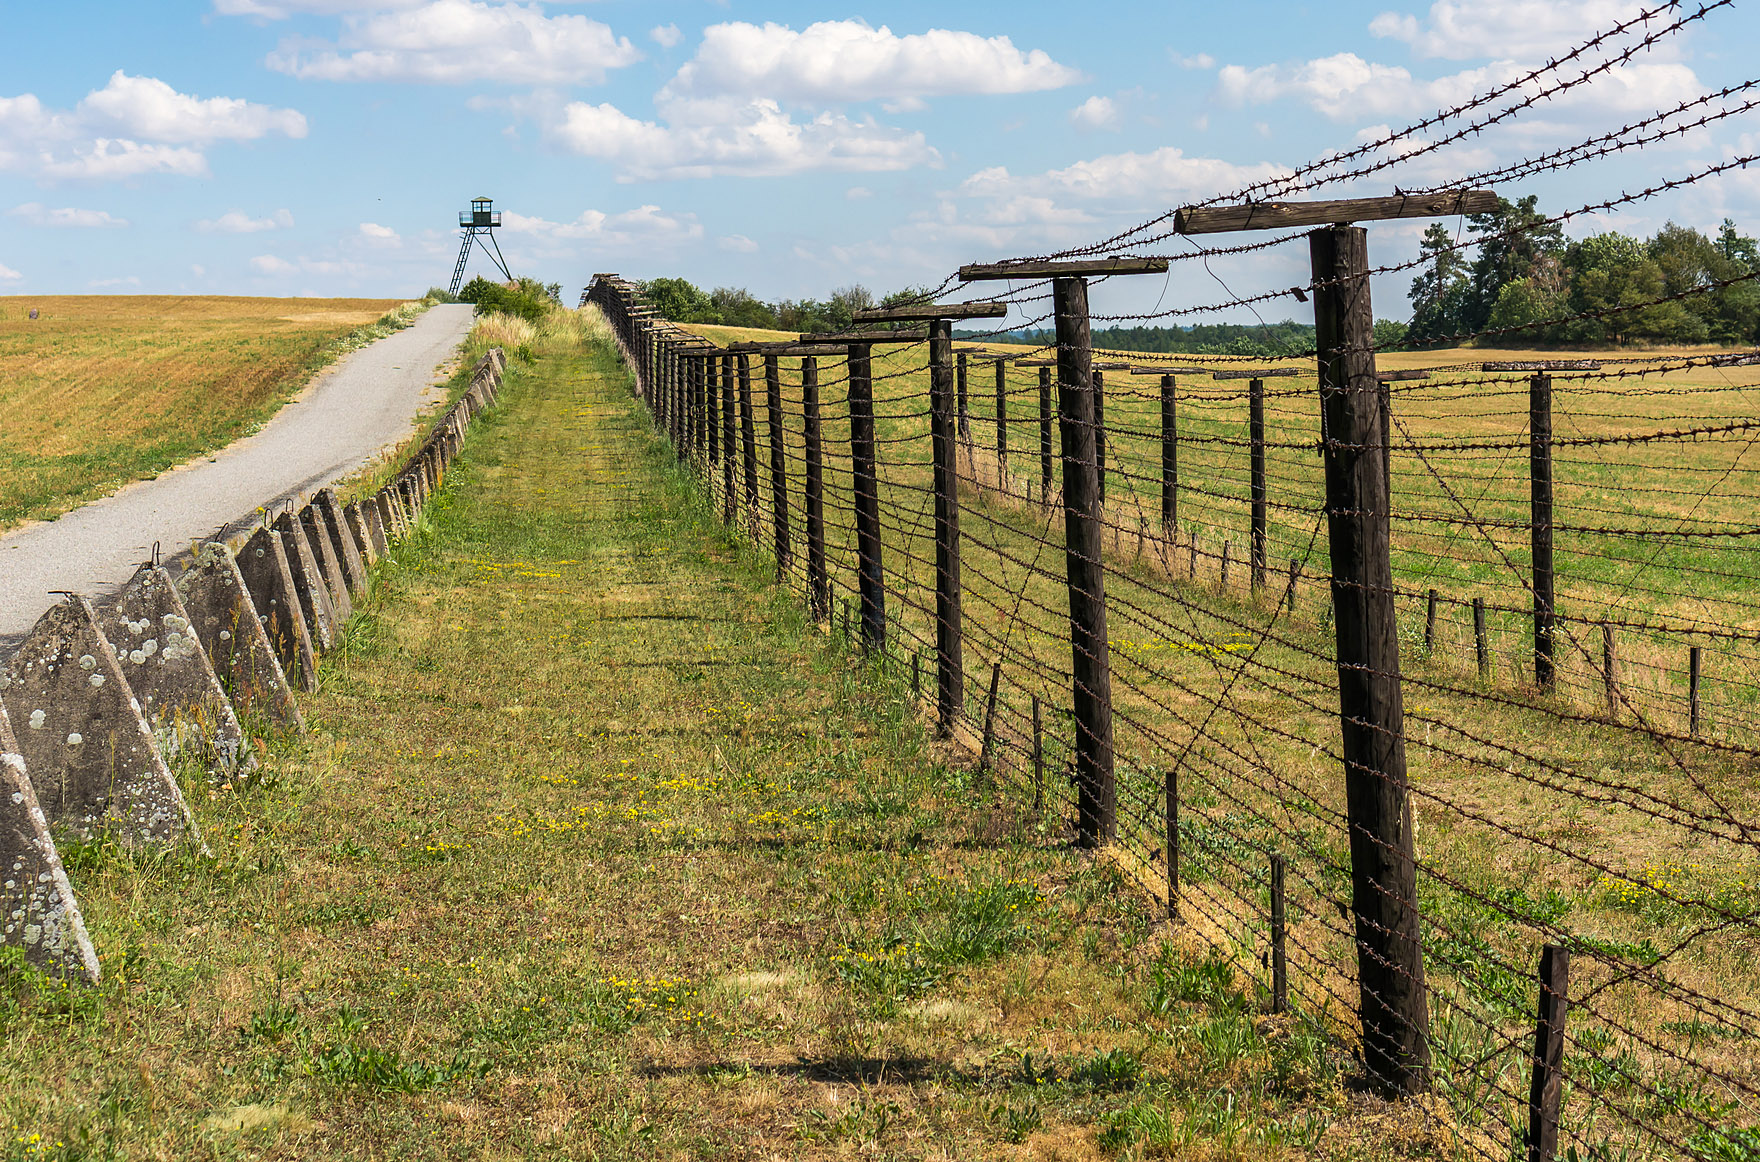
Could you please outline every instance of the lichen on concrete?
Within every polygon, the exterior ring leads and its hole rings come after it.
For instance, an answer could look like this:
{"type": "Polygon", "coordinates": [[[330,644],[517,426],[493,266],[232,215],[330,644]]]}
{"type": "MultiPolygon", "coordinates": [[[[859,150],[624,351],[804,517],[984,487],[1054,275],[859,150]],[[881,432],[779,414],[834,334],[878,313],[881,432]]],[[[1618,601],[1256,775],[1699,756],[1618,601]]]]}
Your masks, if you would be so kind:
{"type": "Polygon", "coordinates": [[[27,963],[47,973],[97,983],[100,965],[51,834],[49,822],[36,797],[18,741],[13,735],[4,706],[0,704],[0,945],[21,948],[27,963]]]}
{"type": "Polygon", "coordinates": [[[192,563],[176,582],[181,600],[222,687],[237,712],[259,714],[276,724],[304,733],[304,723],[287,681],[286,675],[234,556],[223,543],[211,542],[198,546],[192,563]]]}

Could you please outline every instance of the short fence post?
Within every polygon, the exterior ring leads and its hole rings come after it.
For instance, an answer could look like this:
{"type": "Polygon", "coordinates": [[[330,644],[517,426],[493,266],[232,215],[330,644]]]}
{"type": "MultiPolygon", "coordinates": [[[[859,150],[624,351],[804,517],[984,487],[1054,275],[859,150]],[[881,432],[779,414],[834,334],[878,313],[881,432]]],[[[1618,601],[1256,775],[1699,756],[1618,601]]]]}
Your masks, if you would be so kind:
{"type": "Polygon", "coordinates": [[[921,652],[913,648],[912,655],[912,675],[911,679],[913,700],[921,700],[921,652]]]}
{"type": "Polygon", "coordinates": [[[737,356],[738,385],[741,414],[741,432],[745,504],[749,536],[755,538],[758,530],[757,463],[754,410],[749,355],[742,353],[737,356]]]}
{"type": "Polygon", "coordinates": [[[1552,516],[1553,500],[1551,382],[1549,375],[1534,374],[1530,382],[1531,535],[1534,615],[1534,660],[1536,683],[1542,692],[1552,692],[1556,685],[1553,642],[1555,608],[1552,516]]]}
{"type": "Polygon", "coordinates": [[[1041,487],[1041,500],[1047,509],[1051,508],[1053,495],[1052,378],[1052,367],[1040,367],[1039,372],[1041,487]]]}
{"type": "Polygon", "coordinates": [[[1227,540],[1223,542],[1220,562],[1220,587],[1226,590],[1229,580],[1229,572],[1231,552],[1231,542],[1227,540]]]}
{"type": "Polygon", "coordinates": [[[1042,722],[1042,705],[1038,695],[1033,695],[1032,702],[1033,754],[1034,782],[1033,809],[1036,815],[1043,812],[1044,760],[1042,722]]]}
{"type": "Polygon", "coordinates": [[[1539,998],[1532,1066],[1527,1143],[1527,1162],[1553,1162],[1556,1156],[1560,1108],[1562,1093],[1565,1022],[1568,1010],[1568,980],[1569,952],[1564,946],[1548,945],[1543,949],[1539,970],[1539,998]]]}
{"type": "Polygon", "coordinates": [[[1251,512],[1250,519],[1250,588],[1255,591],[1265,587],[1267,566],[1267,496],[1263,380],[1256,377],[1249,380],[1249,420],[1251,512]]]}
{"type": "Polygon", "coordinates": [[[693,396],[693,409],[699,467],[707,479],[710,448],[714,426],[714,414],[708,397],[706,382],[700,374],[689,376],[688,371],[692,365],[680,354],[675,354],[672,361],[675,372],[687,385],[693,396]]]}
{"type": "Polygon", "coordinates": [[[1297,595],[1297,586],[1300,576],[1300,564],[1297,558],[1291,558],[1288,565],[1289,577],[1285,599],[1288,611],[1292,614],[1296,611],[1297,595]]]}
{"type": "Polygon", "coordinates": [[[1701,721],[1700,702],[1702,647],[1694,644],[1689,651],[1689,699],[1690,719],[1689,734],[1695,736],[1699,734],[1701,721]]]}
{"type": "Polygon", "coordinates": [[[968,352],[960,351],[957,355],[957,365],[956,369],[958,433],[960,440],[970,441],[969,401],[967,380],[968,352]]]}
{"type": "Polygon", "coordinates": [[[979,763],[980,769],[987,772],[991,770],[993,763],[994,729],[999,687],[1001,665],[999,660],[993,663],[984,714],[979,763]]]}
{"type": "Polygon", "coordinates": [[[722,458],[719,436],[719,415],[720,409],[714,365],[709,357],[690,359],[689,365],[692,369],[706,400],[704,427],[707,441],[708,490],[712,498],[715,488],[715,470],[722,458]]]}
{"type": "Polygon", "coordinates": [[[1484,599],[1476,596],[1473,600],[1473,615],[1476,657],[1479,676],[1482,680],[1490,677],[1490,660],[1484,599]]]}
{"type": "Polygon", "coordinates": [[[934,320],[930,325],[929,346],[936,541],[937,735],[950,736],[965,703],[957,452],[958,435],[950,320],[934,320]]]}
{"type": "Polygon", "coordinates": [[[1113,839],[1117,830],[1109,650],[1096,447],[1095,394],[1092,377],[1087,282],[1080,276],[1061,276],[1052,280],[1057,339],[1059,414],[1062,447],[1067,571],[1073,665],[1075,772],[1078,795],[1077,845],[1094,848],[1113,839]]]}
{"type": "Polygon", "coordinates": [[[1164,374],[1160,382],[1161,428],[1161,515],[1163,536],[1171,541],[1177,535],[1178,502],[1177,497],[1178,481],[1176,380],[1172,374],[1164,374]]]}
{"type": "Polygon", "coordinates": [[[1286,938],[1285,857],[1278,852],[1271,855],[1270,872],[1271,980],[1271,1011],[1276,1015],[1288,1010],[1288,993],[1286,951],[1286,938]]]}
{"type": "Polygon", "coordinates": [[[1433,654],[1435,639],[1435,631],[1439,597],[1438,592],[1435,588],[1428,588],[1426,598],[1426,608],[1424,638],[1424,652],[1427,657],[1433,654]]]}
{"type": "Polygon", "coordinates": [[[1614,628],[1612,624],[1604,622],[1601,626],[1602,650],[1602,673],[1607,714],[1610,721],[1617,720],[1619,695],[1617,686],[1616,655],[1614,628]]]}
{"type": "Polygon", "coordinates": [[[1310,233],[1321,400],[1341,728],[1350,841],[1364,1063],[1375,1084],[1389,1094],[1414,1094],[1429,1090],[1430,1058],[1427,1000],[1403,729],[1399,645],[1393,595],[1384,459],[1376,452],[1384,440],[1374,359],[1366,230],[1335,225],[1310,233]]]}
{"type": "Polygon", "coordinates": [[[804,501],[807,545],[807,570],[809,611],[815,623],[825,616],[830,600],[829,580],[826,559],[823,508],[823,464],[822,431],[816,357],[802,357],[800,366],[803,410],[803,434],[805,461],[804,501]]]}
{"type": "Polygon", "coordinates": [[[998,467],[998,484],[1006,493],[1008,448],[1007,437],[1007,359],[998,357],[995,361],[995,382],[996,398],[995,411],[996,433],[996,451],[998,467]]]}
{"type": "Polygon", "coordinates": [[[1092,371],[1092,399],[1097,493],[1097,505],[1104,508],[1107,492],[1107,474],[1106,470],[1107,450],[1104,414],[1104,374],[1099,371],[1092,371]]]}
{"type": "Polygon", "coordinates": [[[779,360],[777,356],[766,354],[765,369],[772,498],[772,523],[778,583],[786,579],[792,555],[789,531],[787,478],[782,419],[782,402],[779,360]]]}
{"type": "Polygon", "coordinates": [[[735,477],[736,451],[736,408],[734,358],[729,354],[719,359],[722,381],[723,451],[722,473],[723,479],[723,522],[730,531],[735,527],[737,506],[735,477]]]}
{"type": "Polygon", "coordinates": [[[860,600],[863,644],[871,650],[884,648],[886,628],[885,598],[872,399],[871,348],[867,344],[850,345],[847,358],[848,398],[860,600]]]}
{"type": "Polygon", "coordinates": [[[1168,877],[1166,906],[1169,919],[1179,919],[1180,874],[1179,803],[1177,769],[1170,768],[1164,772],[1165,828],[1165,855],[1168,877]]]}

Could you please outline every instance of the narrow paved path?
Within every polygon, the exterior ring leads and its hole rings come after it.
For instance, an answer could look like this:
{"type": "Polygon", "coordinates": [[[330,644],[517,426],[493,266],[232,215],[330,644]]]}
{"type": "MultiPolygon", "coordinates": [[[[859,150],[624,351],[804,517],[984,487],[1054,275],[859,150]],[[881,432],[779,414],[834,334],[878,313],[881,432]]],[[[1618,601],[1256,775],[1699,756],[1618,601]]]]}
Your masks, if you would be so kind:
{"type": "Polygon", "coordinates": [[[256,509],[347,475],[407,436],[436,379],[436,374],[470,329],[473,309],[469,304],[433,306],[411,326],[347,356],[275,416],[259,433],[236,442],[215,456],[184,465],[44,523],[0,537],[0,658],[7,655],[62,589],[101,598],[125,583],[158,541],[165,557],[226,524],[249,517],[256,509]]]}

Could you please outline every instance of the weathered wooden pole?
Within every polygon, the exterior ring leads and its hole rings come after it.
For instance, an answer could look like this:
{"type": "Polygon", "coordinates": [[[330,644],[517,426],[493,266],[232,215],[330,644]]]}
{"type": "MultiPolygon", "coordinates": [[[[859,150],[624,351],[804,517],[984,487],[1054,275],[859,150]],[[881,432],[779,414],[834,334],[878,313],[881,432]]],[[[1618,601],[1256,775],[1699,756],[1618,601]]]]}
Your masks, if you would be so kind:
{"type": "Polygon", "coordinates": [[[877,471],[871,373],[871,348],[865,344],[851,344],[848,350],[847,379],[858,564],[858,584],[861,606],[861,636],[864,647],[870,651],[884,649],[886,634],[885,594],[882,554],[882,537],[879,517],[877,471]]]}
{"type": "Polygon", "coordinates": [[[1264,380],[1255,376],[1249,382],[1250,493],[1251,499],[1250,528],[1250,587],[1254,592],[1266,585],[1267,560],[1267,497],[1264,404],[1264,380]]]}
{"type": "Polygon", "coordinates": [[[1689,733],[1693,736],[1699,735],[1701,722],[1700,699],[1702,664],[1702,646],[1694,645],[1689,648],[1689,733]]]}
{"type": "Polygon", "coordinates": [[[725,354],[720,360],[722,396],[723,440],[723,521],[730,531],[736,526],[737,501],[735,480],[736,446],[736,409],[734,356],[725,354]]]}
{"type": "Polygon", "coordinates": [[[1424,652],[1427,657],[1433,654],[1434,648],[1439,595],[1435,588],[1428,588],[1426,598],[1426,605],[1424,639],[1424,652]]]}
{"type": "Polygon", "coordinates": [[[1271,1012],[1280,1014],[1288,1011],[1288,993],[1286,943],[1285,856],[1273,852],[1270,863],[1270,915],[1271,937],[1271,1012]]]}
{"type": "Polygon", "coordinates": [[[959,439],[969,441],[971,437],[970,429],[967,375],[968,365],[968,352],[962,351],[957,354],[956,373],[957,395],[957,422],[959,439]]]}
{"type": "Polygon", "coordinates": [[[1161,449],[1161,515],[1163,534],[1170,541],[1176,537],[1178,514],[1177,389],[1175,375],[1163,374],[1160,381],[1161,449]]]}
{"type": "Polygon", "coordinates": [[[962,599],[960,548],[960,509],[958,493],[957,450],[959,434],[950,320],[943,319],[930,322],[929,352],[931,389],[931,416],[936,542],[937,734],[949,737],[964,707],[965,683],[963,660],[962,599]]]}
{"type": "Polygon", "coordinates": [[[704,425],[707,443],[708,486],[712,497],[715,487],[715,471],[722,457],[719,436],[719,420],[720,408],[713,360],[707,357],[690,360],[690,364],[706,401],[704,425]]]}
{"type": "Polygon", "coordinates": [[[789,533],[788,492],[782,418],[782,399],[779,360],[775,354],[765,354],[765,372],[772,499],[772,526],[778,583],[786,579],[792,558],[792,550],[789,533]]]}
{"type": "Polygon", "coordinates": [[[743,469],[744,496],[749,536],[756,538],[759,524],[758,477],[754,409],[749,355],[743,352],[737,355],[738,385],[741,416],[741,438],[743,469]]]}
{"type": "Polygon", "coordinates": [[[1609,721],[1617,720],[1619,699],[1616,650],[1614,628],[1611,623],[1603,622],[1601,626],[1602,650],[1602,672],[1606,710],[1609,721]]]}
{"type": "Polygon", "coordinates": [[[1090,373],[1092,377],[1092,404],[1094,437],[1097,504],[1103,508],[1106,502],[1107,488],[1106,473],[1107,443],[1104,415],[1104,374],[1096,370],[1090,373]]]}
{"type": "Polygon", "coordinates": [[[823,506],[823,463],[822,432],[817,363],[815,356],[802,357],[800,366],[803,410],[803,436],[805,457],[804,502],[807,547],[808,603],[810,613],[815,623],[827,616],[830,604],[830,591],[826,557],[823,506]]]}
{"type": "Polygon", "coordinates": [[[1041,500],[1046,509],[1051,507],[1053,494],[1053,442],[1052,367],[1039,367],[1040,432],[1041,500]]]}
{"type": "Polygon", "coordinates": [[[1556,686],[1553,639],[1555,610],[1553,543],[1553,488],[1551,379],[1543,373],[1537,373],[1530,380],[1531,535],[1534,621],[1534,663],[1536,684],[1542,692],[1552,692],[1556,686]]]}
{"type": "Polygon", "coordinates": [[[1531,1080],[1527,1142],[1527,1162],[1552,1162],[1556,1157],[1564,1068],[1564,1032],[1568,1010],[1569,952],[1563,945],[1546,945],[1543,950],[1539,968],[1539,995],[1534,1047],[1531,1059],[1531,1080]]]}
{"type": "Polygon", "coordinates": [[[999,486],[1006,486],[1008,448],[1007,435],[1007,360],[999,357],[995,362],[995,399],[996,447],[999,475],[999,486]]]}
{"type": "Polygon", "coordinates": [[[1168,873],[1166,907],[1169,919],[1178,919],[1180,914],[1179,902],[1180,894],[1180,855],[1178,773],[1176,768],[1169,768],[1164,773],[1165,860],[1168,873]]]}
{"type": "Polygon", "coordinates": [[[1490,676],[1490,658],[1484,599],[1476,596],[1472,602],[1476,658],[1479,677],[1483,680],[1490,676]]]}
{"type": "Polygon", "coordinates": [[[1321,401],[1324,415],[1323,441],[1347,813],[1349,827],[1364,1063],[1374,1084],[1389,1094],[1415,1094],[1429,1090],[1428,1013],[1404,741],[1398,633],[1393,600],[1382,425],[1374,357],[1366,232],[1361,227],[1331,226],[1310,233],[1321,401]]]}

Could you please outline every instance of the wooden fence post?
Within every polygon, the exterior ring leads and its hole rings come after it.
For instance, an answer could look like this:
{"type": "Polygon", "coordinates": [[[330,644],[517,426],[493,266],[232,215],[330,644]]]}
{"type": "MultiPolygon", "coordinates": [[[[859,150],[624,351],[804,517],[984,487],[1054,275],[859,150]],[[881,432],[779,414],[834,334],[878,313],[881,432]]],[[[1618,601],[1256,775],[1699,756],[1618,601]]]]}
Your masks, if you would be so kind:
{"type": "Polygon", "coordinates": [[[1374,362],[1366,230],[1332,225],[1309,234],[1314,282],[1328,516],[1347,814],[1349,824],[1364,1063],[1375,1084],[1389,1094],[1417,1094],[1430,1086],[1427,996],[1421,940],[1403,728],[1399,647],[1391,576],[1390,537],[1378,386],[1374,362]]]}
{"type": "Polygon", "coordinates": [[[967,375],[968,365],[968,353],[960,350],[957,354],[956,374],[957,392],[957,428],[959,438],[963,441],[969,441],[971,437],[970,429],[967,375]]]}
{"type": "Polygon", "coordinates": [[[957,467],[958,421],[950,320],[942,319],[929,323],[929,347],[936,542],[937,735],[950,737],[965,702],[960,547],[960,510],[957,467]]]}
{"type": "Polygon", "coordinates": [[[1254,592],[1265,587],[1267,566],[1267,496],[1264,416],[1264,384],[1261,378],[1255,377],[1249,380],[1249,420],[1251,513],[1250,518],[1250,587],[1254,592]]]}
{"type": "Polygon", "coordinates": [[[779,361],[777,355],[767,354],[765,358],[766,395],[772,496],[772,519],[778,583],[785,581],[792,558],[792,551],[789,533],[787,478],[782,419],[782,402],[779,361]]]}
{"type": "Polygon", "coordinates": [[[1690,735],[1695,736],[1699,735],[1701,722],[1700,703],[1702,653],[1702,646],[1694,645],[1689,648],[1689,706],[1690,710],[1689,731],[1690,735]]]}
{"type": "Polygon", "coordinates": [[[1179,811],[1178,778],[1176,769],[1170,768],[1164,772],[1165,828],[1165,855],[1168,877],[1166,908],[1170,920],[1179,919],[1180,875],[1179,811]]]}
{"type": "Polygon", "coordinates": [[[995,411],[996,433],[996,450],[998,465],[999,485],[1006,493],[1008,444],[1007,439],[1007,359],[998,357],[995,361],[995,384],[996,398],[995,411]]]}
{"type": "Polygon", "coordinates": [[[1032,700],[1032,711],[1034,786],[1033,807],[1035,816],[1043,812],[1044,762],[1042,718],[1042,705],[1038,695],[1033,695],[1032,700]]]}
{"type": "Polygon", "coordinates": [[[1548,945],[1543,949],[1539,970],[1539,997],[1532,1065],[1527,1142],[1528,1162],[1553,1162],[1556,1156],[1560,1108],[1562,1095],[1565,1022],[1568,1010],[1568,980],[1569,952],[1564,946],[1548,945]]]}
{"type": "Polygon", "coordinates": [[[689,360],[706,402],[704,424],[707,443],[707,481],[709,494],[712,498],[715,490],[715,472],[722,458],[719,436],[719,418],[720,408],[713,360],[708,357],[689,360]]]}
{"type": "Polygon", "coordinates": [[[719,360],[722,380],[723,456],[722,468],[723,484],[723,521],[731,532],[736,526],[737,498],[735,479],[736,447],[736,409],[734,356],[725,355],[719,360]]]}
{"type": "Polygon", "coordinates": [[[1104,376],[1102,371],[1091,371],[1092,381],[1092,400],[1096,479],[1096,494],[1098,507],[1104,508],[1107,494],[1107,474],[1106,469],[1107,445],[1104,415],[1104,376]]]}
{"type": "Polygon", "coordinates": [[[1058,345],[1058,409],[1061,434],[1075,717],[1075,771],[1078,794],[1077,845],[1094,848],[1113,839],[1117,830],[1110,672],[1094,406],[1096,394],[1092,380],[1087,281],[1079,276],[1059,276],[1052,281],[1058,345]]]}
{"type": "Polygon", "coordinates": [[[1427,657],[1432,655],[1434,650],[1436,622],[1439,596],[1435,588],[1427,589],[1424,640],[1424,652],[1427,657]]]}
{"type": "Polygon", "coordinates": [[[757,537],[759,522],[757,459],[753,400],[749,354],[741,353],[737,356],[739,398],[741,411],[741,433],[744,475],[744,492],[749,536],[757,537]]]}
{"type": "Polygon", "coordinates": [[[851,344],[847,358],[848,399],[858,564],[858,586],[861,604],[861,633],[864,647],[870,650],[884,649],[886,634],[885,594],[879,509],[871,373],[871,346],[864,344],[851,344]]]}
{"type": "Polygon", "coordinates": [[[1476,659],[1478,672],[1481,679],[1487,679],[1490,675],[1490,659],[1484,599],[1476,596],[1473,600],[1473,613],[1476,659]]]}
{"type": "Polygon", "coordinates": [[[979,765],[981,770],[987,772],[991,770],[993,763],[993,755],[995,720],[999,689],[1001,663],[998,659],[993,664],[987,695],[983,720],[979,765]]]}
{"type": "Polygon", "coordinates": [[[804,500],[807,548],[808,605],[815,624],[827,615],[830,602],[829,580],[826,559],[823,507],[823,464],[822,429],[816,357],[802,357],[800,366],[803,412],[803,436],[805,456],[804,500]]]}
{"type": "Polygon", "coordinates": [[[1041,488],[1041,501],[1048,510],[1052,506],[1053,486],[1053,448],[1052,367],[1039,367],[1041,488]]]}
{"type": "Polygon", "coordinates": [[[1161,426],[1161,517],[1164,537],[1171,542],[1177,538],[1178,500],[1177,408],[1176,379],[1172,374],[1163,374],[1160,383],[1161,426]]]}
{"type": "Polygon", "coordinates": [[[1613,624],[1604,622],[1601,626],[1602,650],[1602,666],[1605,704],[1609,721],[1617,720],[1619,696],[1617,681],[1615,637],[1613,624]]]}
{"type": "Polygon", "coordinates": [[[1534,619],[1534,660],[1536,684],[1542,692],[1552,692],[1556,686],[1553,637],[1554,631],[1553,493],[1551,381],[1549,376],[1537,372],[1530,381],[1530,431],[1531,531],[1534,619]]]}

